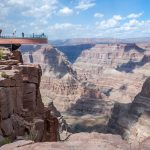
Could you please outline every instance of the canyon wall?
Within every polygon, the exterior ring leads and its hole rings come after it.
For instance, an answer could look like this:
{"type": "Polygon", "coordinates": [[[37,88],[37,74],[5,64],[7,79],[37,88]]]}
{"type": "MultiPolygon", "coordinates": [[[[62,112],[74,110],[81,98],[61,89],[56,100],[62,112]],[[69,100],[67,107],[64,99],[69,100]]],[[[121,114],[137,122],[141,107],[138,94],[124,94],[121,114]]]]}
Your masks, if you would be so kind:
{"type": "Polygon", "coordinates": [[[59,127],[57,118],[52,116],[49,108],[44,107],[41,97],[40,90],[39,90],[42,72],[41,67],[38,65],[29,64],[31,65],[26,65],[22,63],[21,54],[19,51],[15,51],[11,52],[7,49],[1,48],[2,57],[0,61],[0,144],[5,143],[8,139],[11,141],[21,138],[26,139],[31,139],[35,141],[55,141],[59,140],[58,125],[59,127]]]}
{"type": "MultiPolygon", "coordinates": [[[[42,81],[40,88],[44,104],[47,105],[52,101],[58,110],[62,112],[69,113],[66,115],[74,115],[76,121],[72,121],[75,125],[72,126],[82,129],[86,128],[90,131],[93,130],[99,131],[98,127],[102,128],[97,123],[101,123],[101,119],[98,118],[101,116],[106,116],[105,120],[109,120],[108,119],[111,115],[111,111],[116,102],[122,103],[123,107],[127,105],[133,101],[135,96],[140,92],[143,83],[150,73],[149,69],[150,65],[149,60],[150,62],[150,46],[142,43],[136,44],[129,43],[131,44],[97,44],[92,47],[86,50],[82,50],[81,54],[72,66],[64,55],[55,48],[51,46],[38,46],[33,48],[31,52],[25,50],[23,57],[25,62],[34,63],[40,63],[43,72],[42,81]],[[81,120],[89,121],[91,117],[96,120],[95,126],[93,121],[91,121],[91,127],[87,127],[81,120]],[[84,115],[89,115],[87,120],[84,118],[84,115]],[[76,120],[80,118],[79,123],[78,120],[76,120]],[[81,116],[78,118],[76,116],[81,116]],[[44,58],[46,58],[46,62],[44,58]]],[[[68,121],[73,120],[71,117],[68,121]]],[[[107,121],[105,123],[106,126],[107,121]]]]}
{"type": "Polygon", "coordinates": [[[144,83],[141,92],[138,94],[137,94],[132,103],[128,104],[126,104],[116,103],[113,109],[112,116],[108,124],[108,131],[115,134],[119,134],[125,139],[132,141],[136,141],[140,142],[150,137],[150,90],[149,92],[150,86],[150,76],[144,83]]]}
{"type": "Polygon", "coordinates": [[[83,51],[82,52],[73,65],[73,67],[76,71],[78,76],[78,79],[84,81],[89,81],[96,85],[96,86],[101,89],[99,90],[107,96],[110,101],[117,101],[127,103],[132,101],[137,93],[139,92],[145,79],[148,77],[150,72],[148,68],[150,67],[150,52],[149,50],[150,46],[147,44],[134,44],[130,43],[132,44],[97,44],[91,48],[83,51]]]}
{"type": "Polygon", "coordinates": [[[105,110],[101,106],[102,102],[105,106],[107,104],[102,100],[102,96],[99,90],[92,85],[91,83],[85,82],[81,82],[77,79],[77,75],[75,71],[72,69],[72,65],[71,64],[67,59],[64,54],[55,48],[49,45],[45,45],[47,46],[38,46],[34,48],[27,52],[24,48],[25,47],[22,47],[23,55],[24,62],[28,63],[32,63],[36,64],[37,63],[41,65],[43,74],[41,81],[41,85],[40,88],[44,104],[47,105],[52,101],[53,101],[58,110],[62,112],[66,112],[92,114],[99,113],[105,110]],[[94,108],[91,108],[91,104],[92,106],[94,108]]]}
{"type": "Polygon", "coordinates": [[[58,110],[62,112],[71,111],[76,114],[77,113],[92,114],[108,114],[116,101],[124,103],[127,103],[132,101],[137,93],[139,92],[145,79],[149,76],[150,70],[149,72],[150,50],[149,52],[150,46],[144,43],[145,44],[140,43],[136,44],[131,43],[125,44],[117,43],[119,44],[106,44],[86,45],[88,44],[78,46],[74,45],[70,46],[58,46],[64,52],[71,58],[77,49],[76,61],[73,65],[68,61],[64,54],[55,48],[50,45],[40,46],[29,46],[29,51],[25,46],[21,48],[23,53],[23,58],[26,63],[38,63],[41,65],[43,74],[40,87],[43,101],[47,106],[49,102],[53,101],[58,110]],[[97,98],[97,93],[100,95],[97,98]]]}

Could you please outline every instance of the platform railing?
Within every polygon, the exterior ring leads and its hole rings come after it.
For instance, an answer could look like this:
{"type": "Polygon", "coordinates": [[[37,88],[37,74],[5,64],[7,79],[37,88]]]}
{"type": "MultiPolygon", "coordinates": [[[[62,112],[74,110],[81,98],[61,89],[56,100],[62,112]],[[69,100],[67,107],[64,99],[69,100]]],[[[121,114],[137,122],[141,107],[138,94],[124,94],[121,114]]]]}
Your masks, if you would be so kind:
{"type": "Polygon", "coordinates": [[[17,38],[21,39],[19,38],[25,39],[30,38],[34,39],[38,39],[49,38],[44,34],[28,34],[14,35],[16,34],[12,35],[2,35],[4,34],[0,35],[0,38],[7,39],[19,39],[17,38]]]}

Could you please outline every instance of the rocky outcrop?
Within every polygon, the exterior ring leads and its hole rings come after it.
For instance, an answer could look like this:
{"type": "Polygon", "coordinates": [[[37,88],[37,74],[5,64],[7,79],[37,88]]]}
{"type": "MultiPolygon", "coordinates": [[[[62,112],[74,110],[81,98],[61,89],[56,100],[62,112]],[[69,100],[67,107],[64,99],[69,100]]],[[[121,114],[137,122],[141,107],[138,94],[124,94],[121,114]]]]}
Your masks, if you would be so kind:
{"type": "Polygon", "coordinates": [[[13,150],[17,149],[18,146],[20,150],[35,149],[35,146],[37,150],[39,150],[42,148],[43,150],[50,149],[54,150],[55,148],[56,150],[63,149],[67,150],[74,149],[79,150],[84,149],[91,150],[89,149],[99,150],[97,149],[110,150],[116,150],[114,149],[123,150],[127,150],[129,149],[129,145],[124,141],[119,138],[119,136],[110,135],[106,135],[95,133],[87,134],[89,133],[82,133],[78,134],[75,134],[70,137],[69,141],[68,141],[61,143],[40,143],[35,144],[31,143],[31,141],[26,144],[26,142],[21,142],[23,143],[16,142],[12,144],[4,146],[0,149],[5,150],[11,149],[13,150]]]}
{"type": "Polygon", "coordinates": [[[84,149],[89,150],[93,149],[94,150],[100,150],[98,149],[105,150],[143,150],[147,150],[150,148],[149,141],[150,143],[150,139],[148,139],[140,143],[141,144],[135,143],[130,143],[130,144],[120,138],[120,136],[108,134],[92,133],[78,133],[80,134],[75,134],[71,136],[69,140],[64,142],[50,143],[34,143],[31,141],[18,141],[14,143],[7,145],[4,146],[0,149],[3,150],[10,150],[8,149],[15,150],[19,149],[22,150],[34,149],[39,150],[45,150],[49,149],[54,150],[58,150],[62,149],[69,150],[71,149],[80,150],[84,149]]]}
{"type": "Polygon", "coordinates": [[[131,141],[136,141],[140,142],[150,137],[150,90],[149,92],[150,84],[150,78],[148,78],[145,82],[140,93],[137,95],[131,104],[122,105],[120,104],[116,104],[113,110],[112,116],[109,122],[108,127],[109,131],[122,135],[122,137],[131,141]]]}
{"type": "Polygon", "coordinates": [[[25,63],[30,63],[39,64],[41,67],[43,72],[43,76],[47,76],[61,78],[67,73],[71,73],[69,74],[73,75],[77,74],[72,70],[71,64],[68,61],[67,59],[62,52],[59,51],[55,48],[50,45],[37,45],[36,47],[32,47],[32,49],[29,49],[27,53],[26,51],[25,54],[23,50],[22,49],[23,53],[23,59],[25,63]]]}
{"type": "MultiPolygon", "coordinates": [[[[35,141],[56,141],[59,139],[58,128],[58,122],[57,118],[52,116],[50,112],[52,110],[45,108],[41,98],[41,95],[39,90],[41,78],[42,73],[40,65],[26,65],[22,64],[21,54],[16,51],[14,56],[10,51],[6,50],[8,54],[8,59],[4,58],[0,60],[0,117],[0,136],[2,137],[0,143],[2,144],[7,138],[11,141],[20,137],[27,138],[31,139],[35,141]]],[[[5,50],[3,50],[3,57],[5,54],[5,50]]]]}

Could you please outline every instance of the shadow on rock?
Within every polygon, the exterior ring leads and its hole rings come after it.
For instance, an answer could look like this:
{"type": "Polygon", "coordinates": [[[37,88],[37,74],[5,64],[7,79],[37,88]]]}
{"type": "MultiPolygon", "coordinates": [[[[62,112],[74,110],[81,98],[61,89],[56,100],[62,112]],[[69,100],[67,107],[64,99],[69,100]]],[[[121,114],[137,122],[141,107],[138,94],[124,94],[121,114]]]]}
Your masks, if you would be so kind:
{"type": "Polygon", "coordinates": [[[82,44],[80,45],[73,45],[59,46],[55,47],[57,48],[65,54],[68,58],[71,63],[74,63],[78,57],[79,57],[82,52],[83,51],[89,49],[90,49],[95,45],[93,44],[82,44]]]}
{"type": "Polygon", "coordinates": [[[144,66],[146,63],[150,62],[150,56],[146,56],[146,55],[142,57],[144,58],[140,61],[138,62],[132,61],[134,60],[130,60],[126,63],[121,64],[123,65],[117,66],[116,70],[121,72],[125,71],[123,72],[129,73],[133,73],[133,71],[135,68],[144,66]]]}
{"type": "Polygon", "coordinates": [[[90,132],[88,133],[92,132],[105,133],[107,132],[107,126],[102,124],[101,126],[101,124],[99,125],[87,126],[86,124],[82,123],[83,124],[77,123],[79,124],[74,124],[68,128],[68,131],[71,133],[75,133],[86,132],[90,132]]]}

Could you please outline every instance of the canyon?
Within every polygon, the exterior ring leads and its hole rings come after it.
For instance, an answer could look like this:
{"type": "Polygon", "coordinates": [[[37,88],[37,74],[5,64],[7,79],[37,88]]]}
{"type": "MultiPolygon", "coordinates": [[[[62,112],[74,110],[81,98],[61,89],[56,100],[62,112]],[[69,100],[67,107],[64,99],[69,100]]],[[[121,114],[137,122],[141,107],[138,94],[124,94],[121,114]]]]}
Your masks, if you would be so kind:
{"type": "MultiPolygon", "coordinates": [[[[64,128],[69,135],[62,139],[66,139],[63,143],[59,142],[55,143],[36,143],[32,141],[26,141],[22,140],[3,146],[1,150],[14,149],[14,150],[19,148],[23,150],[32,149],[45,149],[49,148],[60,149],[92,149],[104,149],[108,150],[112,149],[133,150],[137,149],[146,150],[150,148],[149,142],[150,138],[149,128],[150,126],[150,118],[149,114],[150,108],[149,104],[150,94],[149,95],[150,81],[149,77],[150,71],[150,45],[147,41],[134,43],[133,42],[123,43],[120,41],[116,43],[109,38],[109,43],[104,43],[108,41],[103,40],[101,44],[99,40],[90,41],[88,40],[82,41],[76,41],[72,40],[62,44],[59,40],[59,44],[49,45],[22,46],[21,49],[24,64],[17,64],[14,68],[17,68],[19,73],[23,77],[20,82],[24,85],[19,87],[23,88],[22,108],[30,110],[26,112],[33,114],[33,120],[38,117],[44,120],[42,111],[45,109],[49,109],[50,113],[48,117],[53,118],[51,122],[57,122],[58,124],[62,124],[61,128],[64,128]],[[26,94],[30,93],[30,86],[33,86],[31,91],[36,91],[33,95],[33,92],[28,98],[26,94]],[[40,72],[36,79],[34,75],[39,73],[34,72],[35,67],[40,72]],[[22,75],[19,70],[24,70],[22,75]],[[29,79],[32,74],[34,79],[29,79]],[[38,82],[32,81],[38,79],[38,82]],[[33,104],[30,106],[31,100],[33,104]],[[38,111],[31,112],[36,109],[38,111]]],[[[52,137],[61,136],[51,124],[53,132],[52,137]]],[[[14,71],[12,68],[10,73],[14,71]]],[[[13,112],[10,116],[14,116],[13,112]]],[[[1,68],[5,69],[2,65],[1,68]]]]}

